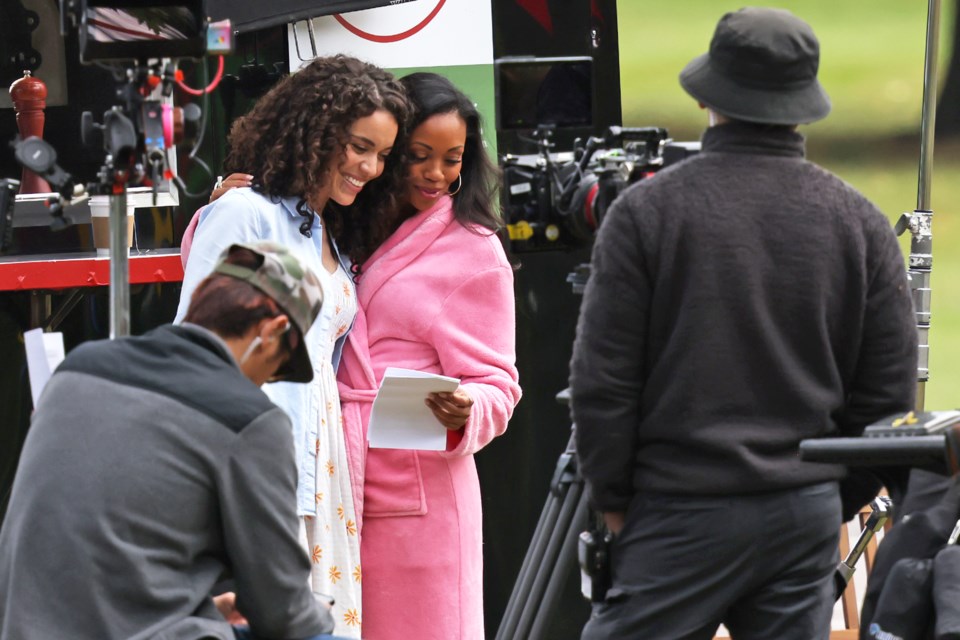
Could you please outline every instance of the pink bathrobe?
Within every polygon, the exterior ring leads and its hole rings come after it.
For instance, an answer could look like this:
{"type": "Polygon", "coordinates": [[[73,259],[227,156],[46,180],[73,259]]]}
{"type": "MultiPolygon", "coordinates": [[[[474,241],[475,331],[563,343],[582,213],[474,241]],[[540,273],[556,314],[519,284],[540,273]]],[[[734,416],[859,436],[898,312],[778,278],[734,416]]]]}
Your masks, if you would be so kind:
{"type": "Polygon", "coordinates": [[[387,365],[456,376],[474,401],[470,418],[447,452],[368,449],[362,496],[356,495],[358,517],[362,513],[361,559],[363,571],[363,638],[370,640],[483,639],[481,499],[473,454],[503,432],[520,396],[515,358],[515,312],[512,271],[498,238],[482,227],[473,232],[454,220],[449,197],[406,221],[366,263],[357,290],[362,311],[347,342],[338,375],[348,444],[364,441],[373,397],[387,365]]]}

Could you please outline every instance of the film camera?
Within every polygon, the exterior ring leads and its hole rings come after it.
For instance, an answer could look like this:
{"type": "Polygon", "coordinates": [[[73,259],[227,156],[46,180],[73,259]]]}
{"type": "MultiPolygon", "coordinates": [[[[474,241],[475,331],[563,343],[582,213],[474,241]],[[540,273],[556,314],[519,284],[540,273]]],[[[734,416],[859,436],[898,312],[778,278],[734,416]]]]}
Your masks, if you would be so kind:
{"type": "Polygon", "coordinates": [[[673,142],[666,129],[655,127],[635,128],[612,126],[602,135],[575,139],[572,151],[555,152],[553,138],[559,128],[593,128],[592,60],[588,57],[508,59],[497,60],[498,126],[503,130],[532,130],[532,136],[523,139],[536,146],[538,152],[524,155],[507,154],[500,159],[504,177],[503,208],[513,251],[530,251],[577,247],[589,243],[610,205],[625,187],[652,174],[661,168],[697,152],[700,143],[673,142]]]}

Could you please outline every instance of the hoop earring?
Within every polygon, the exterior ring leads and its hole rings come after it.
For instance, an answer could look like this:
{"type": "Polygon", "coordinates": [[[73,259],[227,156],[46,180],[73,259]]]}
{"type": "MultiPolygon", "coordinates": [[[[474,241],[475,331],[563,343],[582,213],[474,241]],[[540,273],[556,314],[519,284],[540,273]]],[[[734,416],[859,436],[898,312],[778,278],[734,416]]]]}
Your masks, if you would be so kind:
{"type": "Polygon", "coordinates": [[[448,189],[448,194],[452,196],[458,193],[461,189],[463,184],[462,175],[463,174],[458,174],[458,184],[457,188],[453,191],[449,191],[449,186],[448,189]]]}

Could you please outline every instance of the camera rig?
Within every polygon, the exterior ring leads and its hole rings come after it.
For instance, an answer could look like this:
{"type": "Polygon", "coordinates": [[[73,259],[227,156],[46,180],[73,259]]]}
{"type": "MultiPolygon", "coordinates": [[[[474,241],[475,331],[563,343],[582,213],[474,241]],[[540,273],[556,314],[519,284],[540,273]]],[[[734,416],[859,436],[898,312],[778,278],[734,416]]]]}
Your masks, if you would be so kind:
{"type": "MultiPolygon", "coordinates": [[[[83,63],[101,65],[114,75],[116,104],[103,114],[102,123],[96,122],[91,112],[83,112],[81,122],[81,139],[84,146],[105,151],[105,162],[98,173],[96,182],[76,184],[73,177],[56,164],[57,154],[54,146],[37,137],[18,138],[11,143],[18,162],[47,181],[54,191],[45,203],[51,217],[51,229],[58,230],[71,225],[70,206],[81,203],[88,194],[113,195],[132,186],[140,186],[152,191],[155,205],[161,184],[175,178],[174,146],[202,138],[202,110],[193,102],[182,107],[173,105],[172,95],[174,83],[183,85],[177,66],[179,60],[209,55],[221,55],[232,51],[232,31],[229,21],[210,23],[206,17],[203,0],[60,0],[61,34],[65,37],[73,30],[78,30],[80,59],[83,63]]],[[[9,236],[0,238],[0,254],[9,243],[9,236]]],[[[206,92],[183,88],[198,96],[206,92]]]]}
{"type": "MultiPolygon", "coordinates": [[[[175,180],[175,145],[202,137],[202,114],[199,105],[173,106],[172,93],[175,82],[194,95],[204,95],[216,86],[217,79],[203,91],[189,90],[178,76],[177,61],[232,52],[232,30],[228,21],[211,24],[204,9],[204,0],[60,0],[61,35],[78,28],[80,62],[109,68],[115,77],[117,103],[104,113],[100,124],[89,111],[82,114],[81,138],[85,146],[102,149],[106,156],[94,182],[76,190],[73,178],[57,165],[55,148],[36,136],[14,141],[15,155],[22,165],[47,179],[58,191],[47,200],[54,230],[72,223],[64,214],[65,208],[82,200],[88,193],[109,196],[110,280],[110,338],[129,334],[129,268],[127,246],[127,193],[130,186],[140,186],[152,191],[155,204],[161,182],[175,180]]],[[[0,231],[0,252],[6,244],[12,221],[11,207],[6,206],[0,231]]]]}
{"type": "Polygon", "coordinates": [[[611,204],[623,189],[633,183],[650,176],[660,169],[697,152],[700,143],[673,142],[664,128],[652,127],[635,128],[611,126],[603,137],[591,136],[585,141],[577,138],[572,152],[552,153],[555,125],[540,125],[534,131],[532,141],[537,145],[538,153],[527,155],[507,155],[502,158],[505,185],[503,208],[513,251],[527,251],[576,247],[589,243],[611,204]]]}
{"type": "Polygon", "coordinates": [[[99,193],[111,194],[120,186],[145,183],[156,191],[159,181],[171,178],[167,153],[177,144],[197,138],[201,109],[195,104],[174,108],[170,99],[178,75],[177,62],[181,59],[195,59],[207,55],[222,55],[232,51],[232,32],[228,21],[211,24],[206,16],[204,0],[61,0],[61,30],[64,35],[73,28],[78,28],[81,62],[113,65],[118,103],[104,114],[102,124],[96,123],[91,112],[83,112],[81,127],[83,145],[90,147],[102,147],[106,153],[106,162],[99,176],[99,193]]]}

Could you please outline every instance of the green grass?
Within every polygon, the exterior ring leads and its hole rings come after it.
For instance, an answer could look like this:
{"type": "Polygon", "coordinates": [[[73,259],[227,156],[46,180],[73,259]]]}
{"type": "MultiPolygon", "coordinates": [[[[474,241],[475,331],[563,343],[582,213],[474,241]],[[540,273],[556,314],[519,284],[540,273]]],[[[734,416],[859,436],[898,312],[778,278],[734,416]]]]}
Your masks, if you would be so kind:
{"type": "MultiPolygon", "coordinates": [[[[924,0],[808,0],[777,3],[809,21],[819,37],[822,52],[820,77],[834,104],[829,118],[802,129],[809,139],[809,157],[844,178],[877,204],[893,222],[905,211],[912,211],[917,204],[919,147],[927,5],[924,0]]],[[[678,85],[677,74],[690,59],[706,51],[717,20],[724,12],[737,9],[746,3],[721,0],[682,0],[672,3],[647,0],[621,0],[618,4],[621,80],[624,123],[633,126],[665,126],[676,139],[697,139],[706,123],[705,114],[678,85]]],[[[960,219],[960,141],[937,140],[933,168],[934,252],[930,365],[931,377],[926,389],[926,407],[931,409],[960,408],[960,219]]],[[[952,44],[953,13],[959,0],[942,0],[940,59],[942,76],[952,44]]],[[[900,239],[905,255],[910,250],[909,234],[900,239]]]]}
{"type": "MultiPolygon", "coordinates": [[[[810,128],[823,134],[860,135],[882,135],[913,130],[920,115],[927,12],[927,2],[920,0],[806,0],[775,3],[806,19],[814,28],[821,43],[821,80],[835,104],[830,118],[810,128]]],[[[655,124],[686,135],[698,131],[705,118],[677,83],[677,75],[689,60],[705,52],[719,16],[746,4],[727,0],[679,0],[675,3],[650,0],[623,0],[617,2],[624,123],[637,126],[655,124]]],[[[950,54],[949,32],[956,0],[942,0],[940,58],[950,54]]]]}

